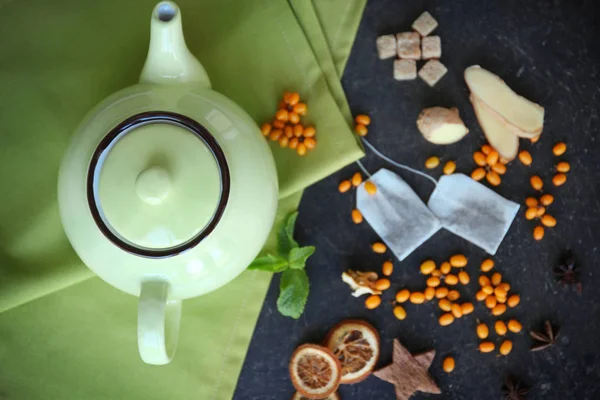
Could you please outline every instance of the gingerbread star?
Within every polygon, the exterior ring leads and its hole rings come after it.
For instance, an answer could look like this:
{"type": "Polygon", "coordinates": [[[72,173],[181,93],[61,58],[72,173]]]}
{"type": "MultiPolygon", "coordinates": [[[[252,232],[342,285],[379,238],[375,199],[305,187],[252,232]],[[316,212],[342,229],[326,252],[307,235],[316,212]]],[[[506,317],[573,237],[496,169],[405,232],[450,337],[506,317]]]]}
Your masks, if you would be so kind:
{"type": "Polygon", "coordinates": [[[413,356],[396,338],[394,341],[393,363],[381,369],[374,372],[375,376],[394,385],[396,393],[397,400],[407,400],[417,391],[440,394],[441,390],[427,372],[435,356],[435,350],[431,350],[424,353],[413,356]]]}

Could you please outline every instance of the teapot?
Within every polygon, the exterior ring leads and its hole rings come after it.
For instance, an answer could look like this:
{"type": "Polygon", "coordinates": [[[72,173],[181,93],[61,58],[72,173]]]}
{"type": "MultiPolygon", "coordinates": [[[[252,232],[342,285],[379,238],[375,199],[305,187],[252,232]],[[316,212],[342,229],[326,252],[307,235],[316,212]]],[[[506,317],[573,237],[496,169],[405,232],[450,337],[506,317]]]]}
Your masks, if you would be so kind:
{"type": "Polygon", "coordinates": [[[259,253],[273,225],[278,201],[277,174],[272,154],[257,125],[237,104],[212,89],[209,78],[204,68],[188,49],[183,36],[181,12],[175,3],[163,0],[152,10],[150,45],[139,83],[114,93],[99,104],[87,115],[76,131],[61,163],[58,182],[58,196],[61,220],[68,239],[81,260],[104,281],[122,291],[139,297],[137,330],[139,354],[144,362],[158,365],[170,363],[176,349],[183,299],[199,296],[218,289],[239,275],[259,253]]]}

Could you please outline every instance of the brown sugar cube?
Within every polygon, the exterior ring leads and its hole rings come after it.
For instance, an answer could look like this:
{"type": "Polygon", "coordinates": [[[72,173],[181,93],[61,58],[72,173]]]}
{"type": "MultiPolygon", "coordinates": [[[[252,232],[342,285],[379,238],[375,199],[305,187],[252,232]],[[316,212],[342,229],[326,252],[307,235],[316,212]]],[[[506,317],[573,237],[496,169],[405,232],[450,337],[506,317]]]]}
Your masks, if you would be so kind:
{"type": "Polygon", "coordinates": [[[396,40],[394,35],[384,35],[377,37],[376,42],[377,52],[380,59],[385,59],[390,58],[395,56],[397,51],[396,44],[396,40]]]}
{"type": "Polygon", "coordinates": [[[417,69],[415,60],[405,59],[394,60],[394,79],[401,81],[408,80],[412,80],[416,79],[417,75],[417,69]]]}
{"type": "Polygon", "coordinates": [[[441,40],[439,36],[428,36],[421,39],[422,53],[422,58],[424,59],[441,58],[441,40]]]}
{"type": "Polygon", "coordinates": [[[447,68],[438,60],[432,59],[427,62],[420,70],[418,74],[429,86],[433,87],[447,72],[447,68]]]}
{"type": "Polygon", "coordinates": [[[433,18],[431,14],[427,12],[424,12],[413,22],[412,27],[415,31],[419,32],[422,36],[426,36],[433,32],[438,25],[437,21],[433,18]]]}
{"type": "Polygon", "coordinates": [[[418,33],[414,32],[405,32],[403,33],[399,33],[396,35],[397,43],[397,53],[399,58],[406,59],[421,59],[420,37],[418,33]]]}

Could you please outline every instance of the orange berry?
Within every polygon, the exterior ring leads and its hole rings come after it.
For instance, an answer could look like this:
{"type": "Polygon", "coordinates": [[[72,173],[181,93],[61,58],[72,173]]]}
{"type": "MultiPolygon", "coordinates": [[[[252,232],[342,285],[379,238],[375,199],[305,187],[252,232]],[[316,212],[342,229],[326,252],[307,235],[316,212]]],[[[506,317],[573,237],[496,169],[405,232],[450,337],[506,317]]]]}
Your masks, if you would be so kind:
{"type": "Polygon", "coordinates": [[[546,214],[541,218],[541,222],[544,226],[548,227],[552,227],[556,226],[557,222],[555,218],[548,214],[546,214]]]}
{"type": "Polygon", "coordinates": [[[489,296],[490,295],[492,295],[494,290],[492,286],[488,285],[483,287],[482,288],[481,290],[489,296]]]}
{"type": "Polygon", "coordinates": [[[498,272],[497,272],[493,274],[491,278],[491,284],[494,286],[498,286],[502,281],[502,275],[498,272]]]}
{"type": "Polygon", "coordinates": [[[385,244],[381,242],[376,242],[371,245],[372,249],[375,253],[382,254],[386,252],[387,250],[387,248],[385,244]]]}
{"type": "Polygon", "coordinates": [[[293,130],[292,126],[288,125],[286,125],[283,130],[284,134],[287,138],[289,138],[293,137],[293,130]]]}
{"type": "Polygon", "coordinates": [[[482,270],[480,271],[487,272],[494,268],[494,261],[491,259],[485,259],[482,263],[480,269],[482,270]]]}
{"type": "Polygon", "coordinates": [[[451,308],[452,304],[449,300],[445,299],[440,299],[440,300],[438,303],[438,307],[444,311],[448,311],[447,312],[451,311],[451,308]]]}
{"type": "Polygon", "coordinates": [[[380,296],[376,295],[371,295],[365,300],[365,304],[366,308],[370,309],[374,309],[378,307],[381,303],[381,299],[380,296]]]}
{"type": "Polygon", "coordinates": [[[496,333],[500,336],[504,336],[507,332],[507,328],[506,324],[502,321],[496,321],[495,324],[495,329],[496,333]]]}
{"type": "Polygon", "coordinates": [[[353,174],[351,181],[353,186],[355,187],[359,186],[362,182],[362,175],[359,173],[361,172],[355,172],[357,173],[353,174]]]}
{"type": "Polygon", "coordinates": [[[473,153],[473,159],[478,166],[482,167],[486,166],[487,162],[486,161],[486,156],[482,153],[478,151],[477,151],[473,153]]]}
{"type": "Polygon", "coordinates": [[[403,320],[405,319],[407,314],[406,313],[405,309],[401,306],[395,306],[393,310],[394,316],[399,320],[403,320]]]}
{"type": "Polygon", "coordinates": [[[426,285],[429,287],[435,288],[435,287],[439,286],[441,282],[439,278],[434,276],[431,277],[426,280],[426,285]]]}
{"type": "Polygon", "coordinates": [[[488,309],[492,309],[497,305],[497,301],[496,297],[492,295],[488,295],[485,300],[485,304],[488,309]]]}
{"type": "Polygon", "coordinates": [[[292,149],[296,149],[299,143],[299,142],[298,138],[294,137],[290,139],[289,144],[289,148],[292,149]]]}
{"type": "Polygon", "coordinates": [[[393,266],[392,262],[388,260],[389,261],[385,261],[382,266],[382,274],[385,276],[390,276],[393,272],[393,266]]]}
{"type": "Polygon", "coordinates": [[[489,183],[494,186],[499,186],[501,183],[501,179],[499,175],[499,174],[492,170],[486,174],[486,178],[489,183]]]}
{"type": "Polygon", "coordinates": [[[306,150],[306,145],[303,143],[299,143],[296,149],[297,154],[300,156],[304,156],[306,154],[307,148],[306,150]]]}
{"type": "Polygon", "coordinates": [[[271,124],[268,123],[264,123],[261,127],[261,131],[264,136],[269,136],[270,133],[272,128],[271,124]]]}
{"type": "Polygon", "coordinates": [[[482,150],[483,154],[487,156],[488,155],[493,151],[493,149],[490,145],[486,144],[481,147],[481,152],[482,150]]]}
{"type": "Polygon", "coordinates": [[[498,285],[499,289],[500,287],[501,289],[508,293],[509,292],[511,288],[510,284],[506,283],[507,282],[503,282],[498,285]]]}
{"type": "Polygon", "coordinates": [[[489,330],[487,326],[483,323],[479,323],[481,324],[478,324],[476,329],[477,335],[480,339],[485,339],[487,338],[489,334],[489,330]]]}
{"type": "Polygon", "coordinates": [[[459,299],[460,297],[460,293],[456,290],[451,290],[448,292],[447,299],[451,301],[455,301],[459,299]]]}
{"type": "Polygon", "coordinates": [[[283,100],[281,100],[278,104],[277,108],[278,110],[281,109],[286,109],[287,111],[288,107],[288,104],[283,100]]]}
{"type": "Polygon", "coordinates": [[[450,313],[446,313],[439,317],[439,324],[442,326],[447,326],[453,323],[454,321],[454,316],[450,313]]]}
{"type": "Polygon", "coordinates": [[[289,100],[291,95],[292,95],[292,92],[286,91],[284,91],[283,94],[283,100],[281,100],[287,104],[289,104],[289,100]]]}
{"type": "Polygon", "coordinates": [[[537,226],[534,228],[533,235],[534,239],[537,241],[539,241],[543,239],[544,235],[544,228],[541,226],[537,226]]]}
{"type": "Polygon", "coordinates": [[[536,190],[542,190],[543,186],[543,182],[541,178],[538,176],[532,176],[530,179],[530,183],[532,187],[536,190]]]}
{"type": "Polygon", "coordinates": [[[511,332],[516,333],[517,333],[521,332],[522,328],[522,325],[517,321],[513,319],[514,320],[509,320],[508,324],[508,328],[511,332]]]}
{"type": "Polygon", "coordinates": [[[300,116],[296,113],[292,111],[293,112],[289,112],[288,118],[290,123],[294,124],[298,124],[300,120],[300,116]]]}
{"type": "Polygon", "coordinates": [[[537,207],[531,207],[527,209],[525,213],[525,218],[528,220],[532,220],[537,217],[538,210],[537,207]]]}
{"type": "Polygon", "coordinates": [[[458,283],[458,278],[457,276],[452,274],[448,274],[445,278],[445,283],[448,285],[454,286],[455,285],[458,283]]]}
{"type": "Polygon", "coordinates": [[[512,350],[513,345],[511,341],[509,340],[505,340],[501,345],[499,349],[500,354],[503,355],[508,355],[512,350]]]}
{"type": "Polygon", "coordinates": [[[440,165],[440,159],[436,156],[432,156],[427,159],[424,164],[427,169],[433,169],[440,165]]]}
{"type": "Polygon", "coordinates": [[[298,103],[294,105],[292,111],[302,116],[306,115],[307,111],[307,107],[305,103],[298,103]]]}
{"type": "MultiPolygon", "coordinates": [[[[538,206],[538,204],[539,204],[537,199],[533,197],[528,197],[525,201],[526,206],[531,208],[532,207],[534,208],[538,206]]],[[[545,195],[541,197],[543,198],[545,195]]]]}
{"type": "Polygon", "coordinates": [[[435,293],[435,297],[439,299],[445,298],[448,294],[449,292],[448,288],[444,287],[437,287],[435,293]]]}
{"type": "Polygon", "coordinates": [[[425,299],[428,301],[433,299],[435,296],[435,288],[431,287],[427,287],[424,292],[425,299]]]}
{"type": "Polygon", "coordinates": [[[366,126],[361,124],[357,124],[355,127],[355,131],[358,135],[363,137],[367,135],[368,131],[367,127],[366,126]]]}
{"type": "Polygon", "coordinates": [[[523,151],[519,152],[518,157],[522,164],[528,166],[532,164],[532,158],[531,154],[527,151],[525,150],[521,150],[523,151]]]}
{"type": "Polygon", "coordinates": [[[289,138],[285,136],[281,136],[279,139],[279,143],[280,147],[284,148],[287,147],[289,142],[289,138]]]}
{"type": "MultiPolygon", "coordinates": [[[[498,287],[497,286],[494,290],[494,294],[498,300],[502,297],[505,301],[506,300],[507,292],[502,289],[504,288],[498,287]]],[[[502,302],[503,304],[503,301],[502,302]]]]}
{"type": "Polygon", "coordinates": [[[362,214],[358,209],[354,209],[351,214],[353,222],[356,224],[359,224],[363,222],[363,218],[362,214]]]}
{"type": "Polygon", "coordinates": [[[465,256],[461,254],[452,255],[449,261],[452,267],[459,268],[465,267],[466,266],[468,261],[466,256],[465,256]]]}
{"type": "Polygon", "coordinates": [[[298,137],[298,138],[303,136],[304,130],[303,126],[300,124],[296,124],[292,127],[291,136],[298,137]]]}
{"type": "Polygon", "coordinates": [[[369,181],[367,181],[366,183],[365,181],[364,187],[368,194],[373,195],[377,192],[377,188],[375,184],[373,182],[369,181]]]}
{"type": "Polygon", "coordinates": [[[287,99],[287,103],[292,106],[296,105],[300,100],[300,96],[298,93],[294,92],[292,93],[290,93],[287,99]]]}
{"type": "Polygon", "coordinates": [[[558,173],[553,177],[552,182],[554,185],[555,186],[561,186],[567,181],[567,177],[566,175],[562,173],[558,173]]]}
{"type": "Polygon", "coordinates": [[[536,212],[536,216],[539,217],[543,216],[545,214],[546,210],[546,208],[541,206],[537,208],[536,212]]]}
{"type": "Polygon", "coordinates": [[[467,315],[472,313],[474,311],[474,307],[472,303],[464,303],[460,305],[462,306],[461,307],[463,315],[467,315]]]}
{"type": "Polygon", "coordinates": [[[314,137],[316,134],[316,130],[315,128],[311,126],[308,126],[303,129],[303,135],[305,138],[314,137]]]}
{"type": "Polygon", "coordinates": [[[489,166],[493,166],[494,165],[498,162],[499,156],[498,152],[494,150],[492,150],[488,155],[487,153],[486,162],[489,166]]]}
{"type": "Polygon", "coordinates": [[[449,175],[454,173],[456,169],[456,163],[453,161],[447,161],[443,168],[443,172],[445,175],[449,175]]]}
{"type": "Polygon", "coordinates": [[[283,133],[282,130],[278,129],[275,129],[270,132],[269,137],[270,140],[275,141],[279,140],[279,139],[283,133]]]}
{"type": "Polygon", "coordinates": [[[421,263],[420,270],[421,274],[425,275],[429,275],[430,274],[435,270],[436,266],[435,262],[432,260],[427,260],[421,263]]]}
{"type": "Polygon", "coordinates": [[[565,173],[566,173],[570,171],[570,164],[567,162],[560,162],[556,165],[556,169],[558,172],[565,173]]]}
{"type": "Polygon", "coordinates": [[[287,122],[289,118],[288,110],[283,109],[276,111],[275,118],[278,120],[283,122],[287,122]]]}
{"type": "Polygon", "coordinates": [[[446,274],[448,274],[451,270],[451,266],[449,262],[443,262],[440,267],[441,273],[445,275],[446,274]]]}
{"type": "Polygon", "coordinates": [[[446,357],[443,361],[443,366],[442,364],[443,370],[447,373],[451,373],[455,368],[455,362],[454,358],[450,357],[446,357]]]}
{"type": "Polygon", "coordinates": [[[315,148],[317,143],[315,138],[304,138],[304,140],[303,142],[307,148],[311,150],[315,148]]]}
{"type": "Polygon", "coordinates": [[[506,173],[507,169],[506,165],[502,163],[497,163],[491,167],[492,170],[500,175],[504,175],[506,173]]]}
{"type": "Polygon", "coordinates": [[[483,287],[491,285],[490,279],[486,276],[484,275],[480,275],[478,282],[481,287],[483,287]]]}
{"type": "Polygon", "coordinates": [[[494,343],[490,342],[482,342],[481,344],[480,342],[479,348],[480,352],[484,353],[488,353],[494,351],[495,347],[494,343]]]}
{"type": "Polygon", "coordinates": [[[552,204],[554,200],[554,197],[550,194],[545,194],[540,197],[540,203],[544,206],[548,206],[552,204]]]}
{"type": "Polygon", "coordinates": [[[476,294],[476,299],[479,301],[484,301],[487,297],[488,295],[484,292],[481,290],[479,290],[476,294]]]}
{"type": "Polygon", "coordinates": [[[461,306],[457,304],[452,304],[451,307],[451,311],[454,317],[457,318],[461,318],[463,315],[461,306]]]}
{"type": "Polygon", "coordinates": [[[466,285],[470,282],[470,278],[467,272],[465,271],[460,271],[458,274],[458,278],[461,284],[466,285]]]}
{"type": "Polygon", "coordinates": [[[411,292],[409,299],[411,303],[416,304],[420,304],[424,303],[425,299],[425,297],[423,293],[419,292],[413,292],[412,294],[411,292]]]}
{"type": "Polygon", "coordinates": [[[471,174],[471,178],[476,181],[480,181],[481,180],[486,176],[486,172],[484,168],[476,168],[471,174]]]}
{"type": "Polygon", "coordinates": [[[344,180],[339,184],[338,189],[340,193],[344,193],[351,189],[351,182],[348,180],[344,180]]]}
{"type": "Polygon", "coordinates": [[[274,120],[272,124],[274,128],[283,130],[285,126],[285,122],[278,120],[274,120]]]}
{"type": "Polygon", "coordinates": [[[396,295],[396,301],[400,303],[404,303],[405,302],[409,299],[410,295],[410,291],[407,289],[403,289],[399,291],[398,291],[396,295]]]}
{"type": "Polygon", "coordinates": [[[507,308],[505,304],[497,304],[491,311],[494,316],[498,316],[503,314],[506,310],[507,308]]]}
{"type": "Polygon", "coordinates": [[[539,140],[541,135],[538,135],[538,136],[531,138],[530,137],[530,142],[533,144],[537,143],[539,140]]]}
{"type": "Polygon", "coordinates": [[[513,308],[517,306],[520,302],[520,296],[518,295],[513,295],[509,297],[507,303],[510,308],[513,308]]]}
{"type": "Polygon", "coordinates": [[[369,116],[368,115],[360,114],[355,117],[355,121],[357,124],[361,124],[367,126],[371,123],[371,120],[369,116]]]}
{"type": "Polygon", "coordinates": [[[567,148],[566,144],[562,142],[559,142],[554,146],[552,151],[555,156],[559,156],[565,153],[567,148]]]}
{"type": "Polygon", "coordinates": [[[389,279],[384,278],[376,280],[373,285],[377,290],[382,291],[389,289],[389,288],[391,285],[391,283],[389,279]]]}

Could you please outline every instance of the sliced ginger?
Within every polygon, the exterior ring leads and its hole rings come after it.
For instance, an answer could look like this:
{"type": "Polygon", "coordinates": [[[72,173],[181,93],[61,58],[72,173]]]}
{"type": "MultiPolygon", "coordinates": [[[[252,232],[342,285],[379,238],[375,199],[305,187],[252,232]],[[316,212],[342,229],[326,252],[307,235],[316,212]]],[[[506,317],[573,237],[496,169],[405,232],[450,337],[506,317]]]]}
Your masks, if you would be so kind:
{"type": "Polygon", "coordinates": [[[480,125],[490,145],[498,152],[500,156],[508,161],[512,160],[517,156],[519,145],[518,136],[514,135],[508,127],[502,121],[495,117],[492,110],[483,102],[477,97],[472,94],[470,97],[471,102],[480,125]]]}
{"type": "Polygon", "coordinates": [[[517,128],[513,133],[523,137],[532,138],[540,135],[543,128],[544,112],[544,108],[518,95],[501,79],[496,75],[476,65],[467,68],[464,74],[465,80],[472,94],[486,104],[502,118],[504,122],[517,128]]]}

